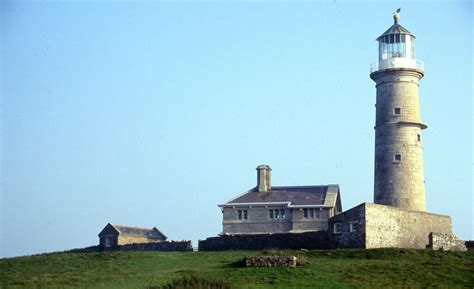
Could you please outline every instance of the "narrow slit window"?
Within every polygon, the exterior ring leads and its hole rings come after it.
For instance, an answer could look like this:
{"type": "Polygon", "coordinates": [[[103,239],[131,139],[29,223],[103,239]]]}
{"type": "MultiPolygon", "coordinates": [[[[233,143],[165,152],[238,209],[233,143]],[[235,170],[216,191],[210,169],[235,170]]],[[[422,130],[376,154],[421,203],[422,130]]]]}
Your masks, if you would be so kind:
{"type": "Polygon", "coordinates": [[[420,142],[421,142],[421,134],[417,134],[417,141],[420,142]]]}

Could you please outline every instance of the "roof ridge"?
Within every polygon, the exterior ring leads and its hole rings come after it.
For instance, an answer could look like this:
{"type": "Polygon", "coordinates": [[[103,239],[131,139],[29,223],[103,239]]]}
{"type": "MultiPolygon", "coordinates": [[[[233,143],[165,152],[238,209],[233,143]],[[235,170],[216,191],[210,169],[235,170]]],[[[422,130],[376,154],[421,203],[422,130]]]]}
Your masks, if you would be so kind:
{"type": "Polygon", "coordinates": [[[328,186],[330,185],[326,185],[322,184],[324,185],[299,185],[283,186],[273,186],[270,188],[306,188],[319,187],[323,187],[328,186]]]}
{"type": "Polygon", "coordinates": [[[115,227],[130,228],[138,229],[147,230],[153,230],[155,227],[150,228],[146,227],[129,226],[128,225],[112,224],[111,225],[115,227]]]}

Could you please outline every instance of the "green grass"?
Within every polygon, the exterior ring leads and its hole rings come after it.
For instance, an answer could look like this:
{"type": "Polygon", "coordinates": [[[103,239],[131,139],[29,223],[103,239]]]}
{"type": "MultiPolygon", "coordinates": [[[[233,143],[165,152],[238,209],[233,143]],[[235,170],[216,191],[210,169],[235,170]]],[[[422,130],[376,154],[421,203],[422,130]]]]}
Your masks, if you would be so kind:
{"type": "MultiPolygon", "coordinates": [[[[161,288],[166,284],[191,282],[229,285],[233,288],[412,288],[434,287],[439,288],[474,288],[474,254],[423,250],[393,249],[376,249],[374,250],[325,250],[258,252],[238,251],[216,252],[115,252],[93,253],[56,253],[6,259],[0,259],[0,288],[161,288]],[[241,265],[244,257],[258,254],[272,254],[295,255],[301,260],[302,264],[295,268],[246,268],[241,265]]],[[[175,286],[165,288],[187,288],[175,286]]]]}

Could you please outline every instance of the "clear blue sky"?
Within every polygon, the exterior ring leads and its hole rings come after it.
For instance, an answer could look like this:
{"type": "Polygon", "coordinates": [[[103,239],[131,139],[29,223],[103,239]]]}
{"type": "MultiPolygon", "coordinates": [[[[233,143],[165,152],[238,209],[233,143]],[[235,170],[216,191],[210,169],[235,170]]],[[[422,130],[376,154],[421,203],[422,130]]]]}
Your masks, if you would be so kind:
{"type": "Polygon", "coordinates": [[[350,3],[346,1],[261,2],[125,2],[87,1],[81,2],[3,1],[0,5],[1,31],[1,251],[3,257],[62,250],[97,244],[99,232],[108,222],[146,227],[157,226],[171,239],[196,241],[222,232],[221,213],[217,205],[256,185],[256,165],[267,164],[273,167],[273,185],[340,184],[344,210],[373,199],[374,120],[375,88],[369,77],[369,65],[377,60],[377,37],[393,24],[392,12],[402,6],[400,23],[417,36],[417,58],[424,60],[426,74],[420,85],[422,119],[430,126],[424,133],[427,211],[452,216],[454,233],[465,239],[472,239],[472,187],[473,169],[472,154],[473,8],[469,1],[418,2],[380,1],[350,3]]]}

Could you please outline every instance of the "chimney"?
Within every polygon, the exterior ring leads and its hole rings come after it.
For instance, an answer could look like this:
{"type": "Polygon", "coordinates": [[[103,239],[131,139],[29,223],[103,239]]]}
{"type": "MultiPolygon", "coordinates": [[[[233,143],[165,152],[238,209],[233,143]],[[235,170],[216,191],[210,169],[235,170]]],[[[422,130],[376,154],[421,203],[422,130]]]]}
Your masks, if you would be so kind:
{"type": "Polygon", "coordinates": [[[270,166],[266,165],[260,165],[256,168],[257,172],[257,186],[258,192],[264,192],[271,191],[271,170],[270,166]]]}

